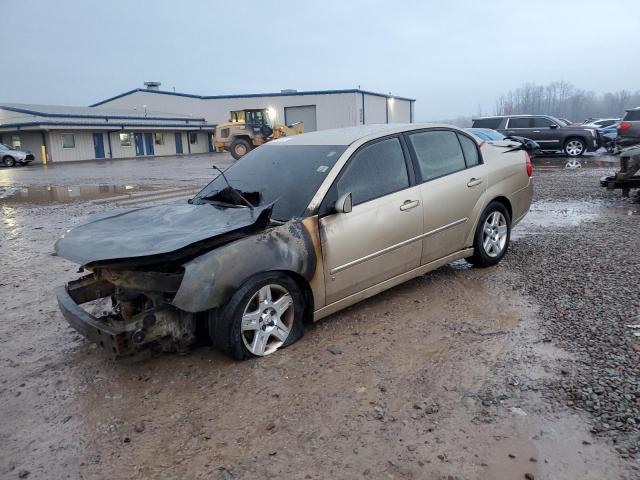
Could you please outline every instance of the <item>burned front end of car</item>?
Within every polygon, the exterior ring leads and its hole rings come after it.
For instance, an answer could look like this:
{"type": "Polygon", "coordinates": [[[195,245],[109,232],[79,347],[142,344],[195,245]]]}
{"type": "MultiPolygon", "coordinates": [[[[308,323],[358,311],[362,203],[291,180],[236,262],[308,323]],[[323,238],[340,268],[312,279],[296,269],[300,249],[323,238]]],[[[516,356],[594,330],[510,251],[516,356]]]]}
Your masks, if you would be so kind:
{"type": "Polygon", "coordinates": [[[57,300],[64,317],[71,326],[87,338],[117,356],[126,356],[148,348],[166,352],[184,352],[196,341],[200,326],[206,325],[210,314],[227,300],[250,277],[262,272],[276,270],[292,272],[310,282],[314,277],[318,257],[313,239],[317,237],[317,218],[295,218],[285,222],[271,220],[272,206],[225,208],[209,204],[163,205],[94,215],[70,231],[56,243],[56,254],[81,266],[88,274],[56,289],[57,300]]]}
{"type": "Polygon", "coordinates": [[[195,341],[196,323],[195,314],[178,309],[170,303],[181,285],[183,274],[182,268],[172,268],[165,271],[127,270],[115,269],[107,267],[95,267],[91,273],[56,289],[56,294],[59,306],[65,318],[71,326],[90,340],[117,356],[129,355],[147,347],[167,352],[174,351],[183,352],[195,341]]]}

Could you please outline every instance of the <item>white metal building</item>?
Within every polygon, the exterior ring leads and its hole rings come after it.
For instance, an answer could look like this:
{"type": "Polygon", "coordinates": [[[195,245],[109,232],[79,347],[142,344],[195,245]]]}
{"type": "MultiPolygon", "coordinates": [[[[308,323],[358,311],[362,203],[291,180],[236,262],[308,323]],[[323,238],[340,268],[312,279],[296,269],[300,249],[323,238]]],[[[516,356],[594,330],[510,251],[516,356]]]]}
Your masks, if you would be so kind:
{"type": "Polygon", "coordinates": [[[0,142],[22,150],[32,151],[37,163],[150,156],[156,156],[213,152],[212,137],[214,126],[199,118],[187,115],[158,113],[147,109],[112,109],[42,105],[10,104],[0,104],[0,142]]]}
{"type": "Polygon", "coordinates": [[[414,99],[383,94],[356,89],[340,90],[306,91],[284,90],[278,93],[235,95],[204,96],[164,91],[158,90],[159,82],[147,82],[148,87],[135,89],[97,103],[91,106],[124,109],[139,109],[146,108],[159,112],[170,112],[204,118],[207,122],[215,124],[230,121],[230,112],[245,109],[268,109],[272,120],[276,123],[289,124],[303,120],[306,132],[318,130],[378,123],[413,123],[414,99]]]}

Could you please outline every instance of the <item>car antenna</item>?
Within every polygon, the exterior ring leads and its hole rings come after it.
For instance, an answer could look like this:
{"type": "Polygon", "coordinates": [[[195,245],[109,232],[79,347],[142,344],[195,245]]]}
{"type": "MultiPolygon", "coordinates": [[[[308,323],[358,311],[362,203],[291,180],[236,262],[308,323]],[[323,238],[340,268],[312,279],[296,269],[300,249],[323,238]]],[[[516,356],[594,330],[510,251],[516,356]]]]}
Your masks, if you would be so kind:
{"type": "Polygon", "coordinates": [[[212,165],[212,168],[218,171],[219,171],[229,188],[238,195],[247,206],[253,211],[254,207],[239,191],[232,187],[225,175],[223,170],[222,170],[218,167],[216,165],[212,165]]]}

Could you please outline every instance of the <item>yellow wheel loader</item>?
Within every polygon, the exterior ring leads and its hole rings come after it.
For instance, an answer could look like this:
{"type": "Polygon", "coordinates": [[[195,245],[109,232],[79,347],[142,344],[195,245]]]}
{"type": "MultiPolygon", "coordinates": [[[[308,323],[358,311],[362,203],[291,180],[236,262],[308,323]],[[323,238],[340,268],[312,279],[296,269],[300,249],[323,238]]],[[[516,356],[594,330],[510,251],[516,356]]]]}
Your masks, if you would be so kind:
{"type": "Polygon", "coordinates": [[[214,140],[214,146],[218,149],[229,151],[236,160],[247,154],[250,150],[271,140],[304,133],[304,122],[298,122],[291,125],[272,124],[267,109],[246,109],[248,110],[231,111],[231,121],[216,125],[214,140]]]}

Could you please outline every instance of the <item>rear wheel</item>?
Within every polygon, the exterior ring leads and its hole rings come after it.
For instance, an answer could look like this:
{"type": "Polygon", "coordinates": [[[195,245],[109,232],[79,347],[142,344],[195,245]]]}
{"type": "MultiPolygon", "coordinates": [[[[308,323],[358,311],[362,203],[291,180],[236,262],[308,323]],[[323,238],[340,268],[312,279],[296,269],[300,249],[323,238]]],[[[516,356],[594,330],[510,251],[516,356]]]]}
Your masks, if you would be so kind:
{"type": "Polygon", "coordinates": [[[564,147],[564,151],[566,155],[572,157],[581,156],[585,152],[586,146],[585,142],[581,139],[577,138],[572,138],[567,140],[564,147]]]}
{"type": "Polygon", "coordinates": [[[10,156],[6,156],[3,160],[6,166],[9,167],[14,167],[16,163],[15,159],[14,158],[10,156]]]}
{"type": "Polygon", "coordinates": [[[303,336],[303,327],[304,298],[299,286],[290,276],[277,272],[270,272],[254,276],[235,292],[227,304],[211,312],[209,316],[209,330],[213,344],[226,354],[238,360],[269,355],[293,343],[303,336]]]}
{"type": "Polygon", "coordinates": [[[497,265],[506,253],[509,245],[511,228],[511,219],[508,211],[502,202],[494,201],[489,204],[481,216],[476,231],[474,238],[474,255],[466,260],[478,267],[487,267],[497,265]]]}
{"type": "Polygon", "coordinates": [[[233,157],[237,160],[244,156],[251,150],[251,144],[246,139],[238,138],[231,143],[230,148],[230,152],[233,157]]]}

